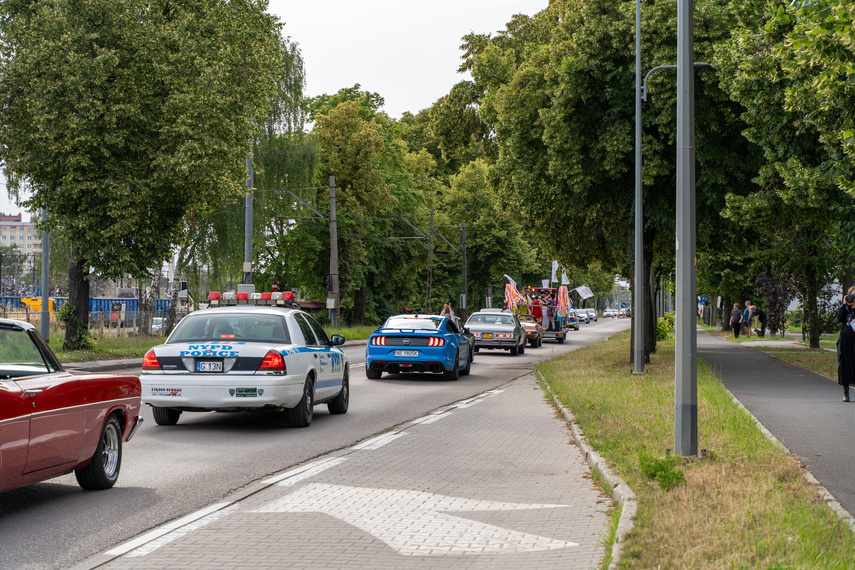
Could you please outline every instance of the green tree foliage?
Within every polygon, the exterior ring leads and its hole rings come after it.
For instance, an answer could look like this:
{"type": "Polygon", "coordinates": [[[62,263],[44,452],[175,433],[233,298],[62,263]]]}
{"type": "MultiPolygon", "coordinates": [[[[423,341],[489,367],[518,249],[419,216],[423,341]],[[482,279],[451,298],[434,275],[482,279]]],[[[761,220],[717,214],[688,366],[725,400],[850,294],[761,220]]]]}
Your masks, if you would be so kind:
{"type": "MultiPolygon", "coordinates": [[[[519,212],[524,222],[539,228],[546,245],[564,265],[584,268],[597,262],[607,269],[628,273],[633,240],[631,223],[634,188],[634,3],[597,0],[552,2],[548,8],[532,18],[517,17],[495,39],[468,35],[465,47],[477,90],[482,91],[482,116],[494,130],[500,151],[495,173],[506,205],[519,212]]],[[[703,250],[703,237],[715,231],[727,191],[746,193],[756,172],[759,155],[741,135],[736,107],[718,87],[712,73],[696,75],[699,250],[703,250]]],[[[644,109],[644,275],[654,263],[670,264],[674,254],[674,182],[676,167],[676,78],[662,72],[648,85],[651,96],[644,109]]],[[[645,69],[675,62],[676,4],[665,0],[644,3],[642,37],[645,69]]],[[[715,43],[729,34],[730,18],[718,1],[696,2],[696,58],[701,61],[715,43]]],[[[645,347],[655,346],[655,320],[646,317],[645,347]]],[[[646,294],[645,313],[652,311],[652,298],[646,294]]]]}
{"type": "Polygon", "coordinates": [[[24,0],[8,0],[0,4],[0,156],[13,176],[30,182],[32,196],[25,205],[32,211],[43,209],[50,213],[44,229],[55,230],[74,244],[77,265],[70,280],[79,322],[86,322],[88,289],[84,284],[90,267],[106,277],[143,276],[168,256],[185,228],[182,222],[188,211],[205,210],[243,191],[244,158],[254,125],[262,122],[278,71],[278,23],[264,11],[267,3],[255,0],[225,3],[217,0],[196,0],[181,2],[137,0],[36,3],[24,0]]]}
{"type": "MultiPolygon", "coordinates": [[[[724,215],[742,225],[757,230],[760,235],[756,256],[779,273],[794,276],[804,305],[808,310],[811,347],[818,347],[821,331],[818,296],[839,270],[843,257],[835,234],[855,205],[840,180],[853,167],[841,143],[841,118],[826,113],[827,92],[817,100],[823,75],[822,54],[816,53],[820,60],[808,62],[804,48],[794,49],[812,22],[801,22],[796,15],[804,13],[793,6],[757,1],[741,5],[743,16],[731,39],[721,43],[716,54],[716,66],[721,69],[722,85],[733,99],[744,105],[745,136],[764,150],[765,161],[757,180],[762,187],[746,195],[728,197],[724,215]]],[[[814,10],[805,8],[810,16],[815,16],[814,10]]]]}

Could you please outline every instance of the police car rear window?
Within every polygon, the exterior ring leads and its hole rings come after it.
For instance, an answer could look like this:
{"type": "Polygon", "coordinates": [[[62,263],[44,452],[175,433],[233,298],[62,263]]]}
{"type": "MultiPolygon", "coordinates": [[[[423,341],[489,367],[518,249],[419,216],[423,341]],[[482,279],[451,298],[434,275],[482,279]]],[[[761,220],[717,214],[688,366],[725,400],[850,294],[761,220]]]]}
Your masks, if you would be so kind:
{"type": "Polygon", "coordinates": [[[207,314],[209,315],[191,315],[182,320],[167,342],[171,344],[186,342],[213,341],[222,341],[263,342],[281,344],[291,344],[284,318],[273,315],[207,314]]]}

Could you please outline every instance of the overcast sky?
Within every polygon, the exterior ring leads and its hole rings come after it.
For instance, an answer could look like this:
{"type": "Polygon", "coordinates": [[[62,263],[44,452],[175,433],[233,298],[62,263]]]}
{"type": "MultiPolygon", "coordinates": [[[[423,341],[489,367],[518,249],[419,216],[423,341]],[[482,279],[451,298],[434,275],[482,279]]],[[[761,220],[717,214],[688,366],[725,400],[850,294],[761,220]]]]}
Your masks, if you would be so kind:
{"type": "MultiPolygon", "coordinates": [[[[397,119],[406,111],[414,113],[429,107],[459,81],[468,79],[468,75],[459,74],[461,37],[471,32],[492,34],[503,29],[514,14],[532,15],[546,8],[549,0],[364,0],[357,2],[350,0],[270,0],[269,9],[285,24],[283,33],[301,46],[307,80],[306,95],[332,94],[343,88],[359,83],[363,90],[380,94],[385,99],[384,112],[397,119]]],[[[9,214],[22,211],[7,200],[4,180],[0,177],[0,211],[9,214]]]]}

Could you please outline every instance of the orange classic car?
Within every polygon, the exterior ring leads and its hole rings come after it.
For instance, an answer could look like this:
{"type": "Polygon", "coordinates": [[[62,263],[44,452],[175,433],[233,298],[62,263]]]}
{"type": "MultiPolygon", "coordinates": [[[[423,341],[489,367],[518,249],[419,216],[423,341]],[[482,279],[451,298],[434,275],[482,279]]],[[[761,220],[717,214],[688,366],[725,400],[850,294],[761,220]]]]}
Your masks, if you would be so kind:
{"type": "Polygon", "coordinates": [[[101,374],[75,374],[66,371],[32,325],[20,321],[0,319],[0,492],[73,472],[82,488],[89,490],[106,489],[115,485],[121,466],[123,442],[128,442],[142,422],[140,417],[141,391],[139,378],[131,375],[101,374]]]}

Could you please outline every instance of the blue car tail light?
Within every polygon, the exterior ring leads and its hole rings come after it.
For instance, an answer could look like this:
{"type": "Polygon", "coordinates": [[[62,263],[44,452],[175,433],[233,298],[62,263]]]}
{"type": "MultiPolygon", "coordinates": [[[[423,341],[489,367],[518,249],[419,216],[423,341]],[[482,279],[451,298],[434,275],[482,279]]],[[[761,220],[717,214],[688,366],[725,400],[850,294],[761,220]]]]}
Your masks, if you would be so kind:
{"type": "Polygon", "coordinates": [[[431,347],[441,347],[445,345],[445,340],[444,338],[436,337],[430,337],[428,342],[428,346],[431,347]]]}
{"type": "Polygon", "coordinates": [[[385,337],[379,336],[381,337],[375,337],[371,339],[371,343],[372,345],[381,346],[385,346],[386,344],[386,337],[385,337]]]}

